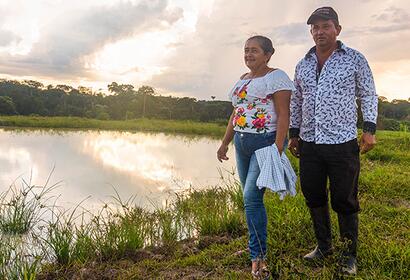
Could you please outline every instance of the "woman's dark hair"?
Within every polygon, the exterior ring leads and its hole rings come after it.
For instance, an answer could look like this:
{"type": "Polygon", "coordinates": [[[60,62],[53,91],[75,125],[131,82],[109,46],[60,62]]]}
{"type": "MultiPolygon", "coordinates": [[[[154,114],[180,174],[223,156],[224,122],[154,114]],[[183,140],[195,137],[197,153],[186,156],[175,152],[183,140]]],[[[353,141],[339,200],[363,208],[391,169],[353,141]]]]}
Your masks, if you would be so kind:
{"type": "Polygon", "coordinates": [[[266,55],[268,53],[274,54],[275,50],[273,47],[272,41],[268,38],[264,36],[258,35],[254,36],[253,36],[247,39],[247,41],[252,40],[256,40],[266,55]]]}

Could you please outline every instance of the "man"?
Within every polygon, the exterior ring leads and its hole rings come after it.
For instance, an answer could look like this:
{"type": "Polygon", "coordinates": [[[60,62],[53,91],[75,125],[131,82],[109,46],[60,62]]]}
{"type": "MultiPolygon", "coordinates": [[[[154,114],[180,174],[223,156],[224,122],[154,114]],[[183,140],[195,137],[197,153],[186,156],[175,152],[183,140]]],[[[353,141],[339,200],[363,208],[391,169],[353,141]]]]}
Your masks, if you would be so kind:
{"type": "Polygon", "coordinates": [[[365,57],[359,52],[344,45],[337,37],[341,31],[337,14],[332,7],[323,7],[314,11],[307,22],[311,27],[311,32],[315,45],[296,66],[295,75],[296,91],[291,100],[291,116],[289,149],[293,155],[300,158],[300,177],[302,190],[309,208],[318,245],[312,252],[303,257],[307,260],[320,260],[332,253],[331,226],[328,205],[327,179],[328,177],[332,209],[337,212],[341,238],[346,242],[340,269],[343,274],[355,275],[357,270],[356,251],[357,251],[359,202],[357,197],[360,166],[359,150],[364,153],[372,149],[376,142],[375,136],[378,101],[371,71],[365,57]],[[363,131],[359,146],[357,140],[357,119],[356,98],[360,100],[364,120],[363,131]]]}

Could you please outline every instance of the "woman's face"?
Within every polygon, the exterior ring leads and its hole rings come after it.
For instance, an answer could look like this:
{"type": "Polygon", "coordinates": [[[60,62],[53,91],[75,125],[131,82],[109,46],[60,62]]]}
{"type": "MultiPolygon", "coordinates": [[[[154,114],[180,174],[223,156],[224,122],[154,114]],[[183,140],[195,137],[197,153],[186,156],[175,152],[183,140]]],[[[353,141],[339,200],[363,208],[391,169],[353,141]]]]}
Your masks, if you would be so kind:
{"type": "Polygon", "coordinates": [[[263,50],[260,46],[258,42],[255,40],[248,40],[245,45],[244,50],[244,58],[246,66],[251,70],[256,69],[263,65],[267,65],[267,63],[271,55],[272,54],[265,54],[263,50]]]}

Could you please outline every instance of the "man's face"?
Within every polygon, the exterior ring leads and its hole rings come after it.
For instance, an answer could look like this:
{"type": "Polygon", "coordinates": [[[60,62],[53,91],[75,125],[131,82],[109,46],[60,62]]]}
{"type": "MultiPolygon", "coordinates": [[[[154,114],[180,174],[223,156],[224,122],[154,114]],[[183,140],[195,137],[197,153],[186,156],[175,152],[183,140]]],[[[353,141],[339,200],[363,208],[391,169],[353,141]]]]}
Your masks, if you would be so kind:
{"type": "Polygon", "coordinates": [[[325,47],[332,46],[336,41],[337,37],[340,33],[341,29],[340,25],[335,26],[335,24],[332,20],[318,19],[312,24],[311,25],[311,29],[310,31],[311,33],[316,46],[321,47],[325,47]]]}

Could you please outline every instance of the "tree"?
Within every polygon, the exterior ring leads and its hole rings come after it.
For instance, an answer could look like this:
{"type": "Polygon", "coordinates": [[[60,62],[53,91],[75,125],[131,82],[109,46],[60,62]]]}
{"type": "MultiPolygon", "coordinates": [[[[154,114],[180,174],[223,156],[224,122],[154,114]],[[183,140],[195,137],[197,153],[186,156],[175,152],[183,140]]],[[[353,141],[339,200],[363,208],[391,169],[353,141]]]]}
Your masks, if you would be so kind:
{"type": "Polygon", "coordinates": [[[122,84],[120,85],[115,82],[112,82],[111,84],[107,86],[109,91],[115,95],[126,94],[133,94],[135,93],[134,88],[134,86],[127,84],[122,84]]]}
{"type": "Polygon", "coordinates": [[[155,91],[153,87],[143,85],[138,89],[137,93],[143,95],[143,110],[142,117],[145,117],[146,113],[146,100],[147,96],[150,96],[155,95],[155,91]]]}
{"type": "Polygon", "coordinates": [[[78,89],[79,93],[85,94],[92,95],[92,89],[91,87],[79,86],[78,89]]]}
{"type": "Polygon", "coordinates": [[[40,82],[39,82],[32,80],[25,80],[24,79],[23,84],[30,86],[28,87],[32,87],[38,89],[44,88],[44,85],[40,82]]]}
{"type": "Polygon", "coordinates": [[[14,115],[18,114],[15,107],[14,103],[11,97],[5,96],[0,96],[0,114],[5,115],[14,115]]]}
{"type": "MultiPolygon", "coordinates": [[[[100,91],[91,95],[91,89],[83,87],[74,88],[68,85],[61,84],[56,86],[50,85],[45,88],[41,83],[30,80],[20,82],[14,80],[0,79],[0,114],[11,114],[30,115],[35,114],[45,116],[76,116],[103,119],[127,119],[144,117],[170,119],[191,120],[198,120],[225,123],[232,112],[232,106],[230,102],[217,100],[213,94],[209,101],[186,97],[161,96],[157,94],[155,89],[151,86],[143,85],[136,90],[132,85],[113,82],[107,86],[112,94],[106,95],[100,91]]],[[[377,123],[379,129],[401,129],[402,125],[410,126],[410,99],[404,100],[397,99],[390,102],[385,97],[379,97],[379,117],[377,123]]],[[[361,125],[361,111],[359,111],[359,125],[361,125]]]]}
{"type": "Polygon", "coordinates": [[[106,105],[97,104],[95,107],[96,114],[96,118],[102,120],[106,120],[110,119],[110,117],[107,111],[107,107],[108,108],[106,105]]]}
{"type": "Polygon", "coordinates": [[[56,84],[55,89],[61,90],[67,93],[72,91],[75,89],[71,86],[65,85],[59,85],[61,84],[57,85],[56,84]]]}

